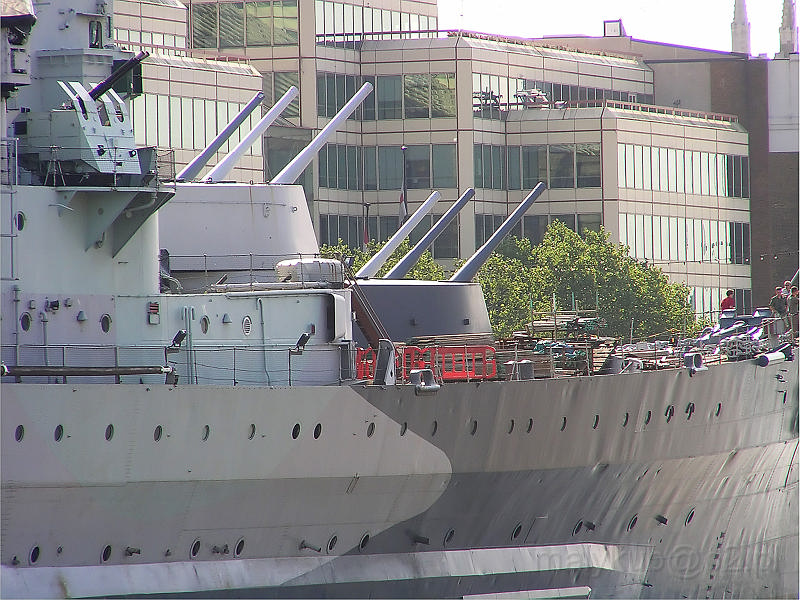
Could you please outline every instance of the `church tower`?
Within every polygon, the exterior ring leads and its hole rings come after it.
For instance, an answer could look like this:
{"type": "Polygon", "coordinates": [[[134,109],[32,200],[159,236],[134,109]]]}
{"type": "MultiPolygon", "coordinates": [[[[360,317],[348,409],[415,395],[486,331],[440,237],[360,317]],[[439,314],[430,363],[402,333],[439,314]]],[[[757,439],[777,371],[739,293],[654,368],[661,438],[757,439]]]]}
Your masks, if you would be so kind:
{"type": "Polygon", "coordinates": [[[782,57],[788,57],[789,54],[798,52],[798,30],[796,26],[795,15],[795,4],[794,0],[784,0],[782,22],[779,32],[780,40],[780,50],[778,55],[782,57]]]}
{"type": "Polygon", "coordinates": [[[747,18],[747,14],[745,0],[735,0],[734,13],[734,17],[731,25],[732,43],[732,51],[749,55],[750,53],[750,24],[747,18]]]}

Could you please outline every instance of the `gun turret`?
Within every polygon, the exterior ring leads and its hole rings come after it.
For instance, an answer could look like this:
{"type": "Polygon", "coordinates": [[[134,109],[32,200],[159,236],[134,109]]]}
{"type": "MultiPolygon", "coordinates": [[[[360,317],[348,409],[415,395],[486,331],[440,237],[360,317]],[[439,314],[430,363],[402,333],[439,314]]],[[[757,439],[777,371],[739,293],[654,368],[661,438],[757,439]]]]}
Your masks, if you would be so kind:
{"type": "Polygon", "coordinates": [[[131,58],[121,65],[115,70],[105,79],[98,84],[88,92],[92,100],[97,100],[112,87],[112,86],[146,58],[149,56],[149,52],[141,51],[135,56],[131,58]]]}

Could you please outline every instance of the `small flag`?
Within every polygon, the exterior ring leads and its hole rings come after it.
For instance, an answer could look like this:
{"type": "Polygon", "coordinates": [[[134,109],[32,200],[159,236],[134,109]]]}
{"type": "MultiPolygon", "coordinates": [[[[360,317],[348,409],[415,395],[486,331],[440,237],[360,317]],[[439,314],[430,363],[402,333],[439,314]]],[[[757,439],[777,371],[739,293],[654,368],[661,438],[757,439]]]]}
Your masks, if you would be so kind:
{"type": "Polygon", "coordinates": [[[399,216],[400,224],[403,224],[406,219],[408,215],[408,207],[406,194],[404,189],[400,194],[399,216]]]}

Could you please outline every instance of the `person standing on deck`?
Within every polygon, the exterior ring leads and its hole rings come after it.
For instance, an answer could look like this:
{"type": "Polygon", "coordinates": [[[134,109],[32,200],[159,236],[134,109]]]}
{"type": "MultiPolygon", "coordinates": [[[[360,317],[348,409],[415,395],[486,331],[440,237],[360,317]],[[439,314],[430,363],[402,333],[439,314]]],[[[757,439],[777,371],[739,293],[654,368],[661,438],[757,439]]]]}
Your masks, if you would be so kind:
{"type": "Polygon", "coordinates": [[[720,307],[720,311],[722,311],[736,308],[736,306],[734,294],[734,290],[728,289],[726,292],[726,297],[721,300],[720,307]]]}
{"type": "Polygon", "coordinates": [[[796,336],[799,322],[798,320],[800,309],[800,296],[797,286],[791,286],[791,294],[788,301],[788,312],[793,334],[796,336]]]}
{"type": "MultiPolygon", "coordinates": [[[[775,294],[771,299],[769,305],[774,317],[779,317],[785,326],[789,326],[788,319],[788,303],[786,298],[782,294],[782,288],[778,285],[775,289],[775,294]]],[[[776,333],[783,333],[781,331],[776,333]]]]}

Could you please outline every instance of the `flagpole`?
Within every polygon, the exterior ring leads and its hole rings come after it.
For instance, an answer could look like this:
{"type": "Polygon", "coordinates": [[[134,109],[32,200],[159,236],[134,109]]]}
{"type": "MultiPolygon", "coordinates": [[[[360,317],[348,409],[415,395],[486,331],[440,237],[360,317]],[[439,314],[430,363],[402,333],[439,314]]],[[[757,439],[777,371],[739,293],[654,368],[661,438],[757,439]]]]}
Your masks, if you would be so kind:
{"type": "Polygon", "coordinates": [[[362,206],[363,228],[363,240],[362,247],[363,251],[367,251],[370,238],[369,237],[369,228],[368,224],[369,218],[369,211],[370,203],[363,203],[362,206]]]}
{"type": "Polygon", "coordinates": [[[402,183],[400,203],[399,214],[400,215],[399,224],[402,225],[408,217],[407,185],[406,153],[407,147],[406,145],[401,146],[402,158],[402,183]]]}

